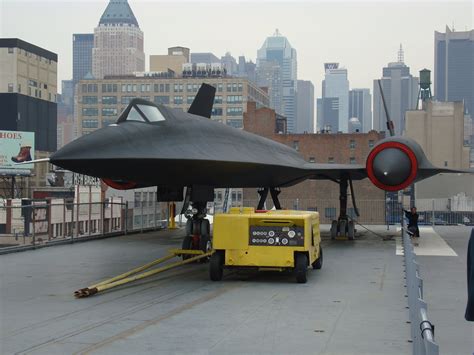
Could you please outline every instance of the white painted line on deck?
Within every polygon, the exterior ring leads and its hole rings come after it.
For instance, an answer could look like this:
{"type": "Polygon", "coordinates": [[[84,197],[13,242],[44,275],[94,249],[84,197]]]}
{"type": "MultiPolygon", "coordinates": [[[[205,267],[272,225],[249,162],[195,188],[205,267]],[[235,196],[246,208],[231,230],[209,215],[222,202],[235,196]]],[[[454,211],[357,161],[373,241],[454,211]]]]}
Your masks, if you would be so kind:
{"type": "MultiPolygon", "coordinates": [[[[457,254],[444,240],[439,234],[435,232],[431,226],[419,226],[420,232],[420,238],[418,238],[418,246],[414,246],[414,251],[416,255],[423,256],[457,256],[457,254]]],[[[396,255],[403,255],[403,251],[402,242],[401,238],[396,238],[396,255]]],[[[399,228],[396,230],[400,230],[399,228]]]]}

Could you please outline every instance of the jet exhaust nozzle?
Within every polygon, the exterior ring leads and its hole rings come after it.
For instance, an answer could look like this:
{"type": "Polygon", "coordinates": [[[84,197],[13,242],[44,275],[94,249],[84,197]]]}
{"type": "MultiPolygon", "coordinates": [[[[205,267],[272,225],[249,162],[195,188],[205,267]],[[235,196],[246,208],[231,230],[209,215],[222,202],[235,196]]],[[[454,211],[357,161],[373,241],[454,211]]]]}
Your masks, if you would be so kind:
{"type": "Polygon", "coordinates": [[[409,186],[416,179],[418,168],[418,162],[415,153],[406,145],[397,141],[387,141],[378,145],[370,152],[366,162],[366,169],[369,178],[374,185],[386,191],[399,191],[409,186]]]}

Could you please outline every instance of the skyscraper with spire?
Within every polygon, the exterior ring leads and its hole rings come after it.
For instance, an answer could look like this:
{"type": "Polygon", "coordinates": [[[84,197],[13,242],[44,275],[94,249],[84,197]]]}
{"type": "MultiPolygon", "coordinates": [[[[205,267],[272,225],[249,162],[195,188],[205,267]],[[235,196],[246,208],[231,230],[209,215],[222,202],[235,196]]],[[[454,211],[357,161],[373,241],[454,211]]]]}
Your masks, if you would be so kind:
{"type": "MultiPolygon", "coordinates": [[[[388,63],[388,66],[383,68],[383,74],[381,79],[381,84],[387,107],[390,117],[394,124],[396,134],[402,134],[405,126],[405,112],[416,108],[418,92],[419,78],[413,77],[410,73],[410,68],[404,62],[404,52],[401,44],[397,57],[397,62],[388,63]]],[[[378,131],[386,131],[386,116],[377,79],[373,82],[373,128],[378,131]]]]}
{"type": "Polygon", "coordinates": [[[273,36],[267,37],[264,43],[257,53],[257,81],[260,86],[268,87],[270,100],[270,106],[279,114],[284,115],[287,119],[287,124],[288,132],[296,132],[297,106],[296,100],[297,86],[297,57],[296,50],[292,48],[287,38],[281,35],[277,29],[273,36]]]}
{"type": "Polygon", "coordinates": [[[145,71],[144,35],[140,28],[131,8],[130,7],[127,0],[111,0],[100,19],[98,26],[94,30],[94,45],[92,53],[92,73],[95,78],[102,78],[108,75],[124,75],[139,71],[145,71]]]}

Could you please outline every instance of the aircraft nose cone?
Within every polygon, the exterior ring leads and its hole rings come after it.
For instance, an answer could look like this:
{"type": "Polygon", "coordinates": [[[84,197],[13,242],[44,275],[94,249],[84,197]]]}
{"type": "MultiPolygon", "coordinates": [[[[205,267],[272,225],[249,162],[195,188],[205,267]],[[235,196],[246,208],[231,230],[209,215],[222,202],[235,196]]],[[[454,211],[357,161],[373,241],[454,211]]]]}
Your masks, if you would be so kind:
{"type": "MultiPolygon", "coordinates": [[[[95,131],[88,135],[82,136],[61,148],[50,157],[50,162],[62,168],[76,172],[93,176],[97,176],[100,171],[104,169],[103,160],[112,157],[112,153],[116,150],[120,143],[114,133],[114,129],[108,127],[95,131]]],[[[115,127],[118,133],[119,127],[115,127]]]]}
{"type": "Polygon", "coordinates": [[[379,152],[373,160],[373,171],[376,178],[382,183],[389,186],[397,186],[402,184],[410,177],[411,169],[411,162],[408,156],[404,152],[399,149],[393,148],[388,148],[379,152]]]}

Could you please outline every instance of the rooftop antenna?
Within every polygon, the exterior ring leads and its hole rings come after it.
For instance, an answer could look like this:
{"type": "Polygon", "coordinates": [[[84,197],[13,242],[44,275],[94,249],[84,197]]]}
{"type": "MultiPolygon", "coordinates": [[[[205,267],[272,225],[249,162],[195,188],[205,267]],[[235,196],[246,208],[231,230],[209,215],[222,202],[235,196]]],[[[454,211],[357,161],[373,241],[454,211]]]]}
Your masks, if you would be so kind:
{"type": "Polygon", "coordinates": [[[379,89],[383,104],[383,106],[385,113],[387,121],[386,122],[387,128],[390,134],[390,136],[394,136],[395,134],[394,130],[394,126],[393,122],[390,118],[390,117],[386,103],[380,79],[377,80],[379,89]]]}
{"type": "Polygon", "coordinates": [[[400,63],[404,63],[404,53],[401,42],[400,45],[400,47],[398,53],[398,62],[400,63]]]}
{"type": "Polygon", "coordinates": [[[281,36],[280,32],[279,31],[277,27],[274,34],[274,36],[281,36]]]}

